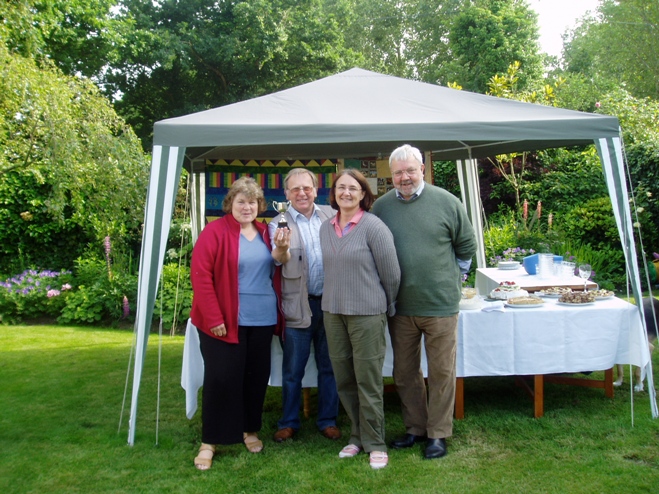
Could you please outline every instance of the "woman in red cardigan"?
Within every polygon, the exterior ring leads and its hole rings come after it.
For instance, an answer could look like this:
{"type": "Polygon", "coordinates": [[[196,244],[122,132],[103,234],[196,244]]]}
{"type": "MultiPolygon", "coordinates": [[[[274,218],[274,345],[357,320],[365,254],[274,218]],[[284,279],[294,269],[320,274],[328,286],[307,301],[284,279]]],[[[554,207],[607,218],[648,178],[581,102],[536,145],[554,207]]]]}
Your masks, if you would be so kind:
{"type": "MultiPolygon", "coordinates": [[[[281,333],[285,323],[279,304],[281,284],[279,268],[275,267],[271,254],[271,245],[266,225],[256,221],[256,217],[267,208],[263,192],[252,178],[244,177],[234,182],[222,204],[225,216],[208,224],[200,234],[193,251],[191,265],[191,280],[194,293],[191,314],[192,323],[198,328],[204,365],[204,379],[202,395],[202,444],[193,464],[202,471],[210,468],[217,444],[233,444],[244,442],[249,452],[258,453],[264,447],[257,435],[262,423],[262,410],[270,374],[270,354],[272,335],[281,333]]],[[[287,238],[277,241],[285,243],[287,238]]]]}

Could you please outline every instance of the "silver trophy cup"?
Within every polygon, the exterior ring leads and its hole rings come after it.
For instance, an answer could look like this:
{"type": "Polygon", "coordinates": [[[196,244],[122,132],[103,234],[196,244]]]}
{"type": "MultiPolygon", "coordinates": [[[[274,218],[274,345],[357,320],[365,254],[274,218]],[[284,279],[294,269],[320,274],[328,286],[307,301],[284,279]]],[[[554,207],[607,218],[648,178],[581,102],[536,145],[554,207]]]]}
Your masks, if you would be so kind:
{"type": "Polygon", "coordinates": [[[272,201],[272,205],[275,210],[282,215],[278,223],[277,228],[288,228],[288,225],[284,215],[288,208],[289,204],[288,202],[282,202],[272,201]]]}

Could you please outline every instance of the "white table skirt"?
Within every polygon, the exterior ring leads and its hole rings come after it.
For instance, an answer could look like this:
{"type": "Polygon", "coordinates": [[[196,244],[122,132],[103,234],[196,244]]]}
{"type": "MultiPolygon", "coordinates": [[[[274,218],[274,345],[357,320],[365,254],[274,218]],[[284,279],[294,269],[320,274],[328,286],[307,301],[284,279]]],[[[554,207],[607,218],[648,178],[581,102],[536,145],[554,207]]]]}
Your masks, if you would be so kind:
{"type": "MultiPolygon", "coordinates": [[[[456,370],[458,377],[549,374],[553,373],[591,371],[609,369],[615,364],[632,364],[641,367],[648,363],[650,356],[637,307],[616,297],[587,306],[573,307],[556,304],[555,299],[548,299],[542,308],[506,308],[502,311],[487,312],[479,310],[461,311],[459,319],[456,370]]],[[[203,365],[195,328],[189,320],[185,340],[182,385],[186,391],[186,411],[189,419],[195,413],[197,392],[202,383],[199,376],[199,361],[203,365]],[[196,381],[190,377],[195,368],[196,381]]],[[[273,338],[270,386],[281,386],[282,351],[279,338],[273,338]]],[[[316,387],[317,377],[314,359],[310,357],[303,382],[303,387],[316,387]]],[[[389,336],[387,331],[387,350],[382,376],[392,376],[393,358],[389,336]]],[[[422,365],[425,376],[427,372],[425,352],[422,352],[422,365]]]]}

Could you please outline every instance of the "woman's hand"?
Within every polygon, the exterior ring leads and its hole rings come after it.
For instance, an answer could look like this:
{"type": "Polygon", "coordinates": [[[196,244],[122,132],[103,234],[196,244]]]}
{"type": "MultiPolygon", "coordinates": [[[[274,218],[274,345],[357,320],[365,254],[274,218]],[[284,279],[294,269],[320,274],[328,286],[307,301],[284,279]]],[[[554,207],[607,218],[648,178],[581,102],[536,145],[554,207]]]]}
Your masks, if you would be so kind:
{"type": "Polygon", "coordinates": [[[227,333],[226,328],[224,324],[220,324],[222,325],[216,326],[214,327],[209,330],[213,335],[220,337],[226,336],[227,333]]]}

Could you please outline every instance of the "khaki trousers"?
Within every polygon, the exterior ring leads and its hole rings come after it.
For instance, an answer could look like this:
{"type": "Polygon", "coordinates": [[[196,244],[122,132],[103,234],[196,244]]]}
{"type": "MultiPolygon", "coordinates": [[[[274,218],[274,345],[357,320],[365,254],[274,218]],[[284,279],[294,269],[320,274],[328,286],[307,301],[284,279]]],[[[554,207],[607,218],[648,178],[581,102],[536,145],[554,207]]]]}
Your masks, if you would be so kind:
{"type": "Polygon", "coordinates": [[[340,400],[351,422],[351,435],[349,443],[362,447],[368,454],[372,451],[387,451],[385,440],[385,425],[383,395],[384,391],[382,369],[386,351],[386,341],[385,334],[386,314],[364,316],[352,315],[341,315],[324,312],[324,323],[329,352],[340,400]]]}
{"type": "Polygon", "coordinates": [[[407,433],[421,436],[426,435],[431,438],[445,438],[452,435],[456,377],[456,347],[458,314],[446,317],[433,317],[395,316],[388,320],[394,358],[393,373],[395,384],[402,403],[402,414],[407,433]],[[425,347],[428,364],[428,390],[427,392],[421,368],[421,336],[425,336],[425,347]]]}

